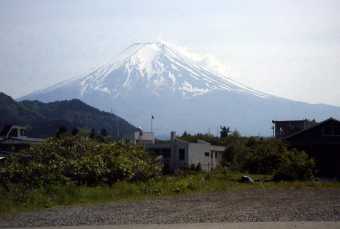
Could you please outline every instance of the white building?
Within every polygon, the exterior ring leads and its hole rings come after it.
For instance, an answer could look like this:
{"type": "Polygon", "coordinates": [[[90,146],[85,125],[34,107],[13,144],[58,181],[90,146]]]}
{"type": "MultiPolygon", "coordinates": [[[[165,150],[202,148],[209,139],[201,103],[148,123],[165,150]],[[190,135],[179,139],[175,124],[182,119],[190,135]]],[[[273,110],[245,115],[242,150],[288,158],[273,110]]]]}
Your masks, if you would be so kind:
{"type": "Polygon", "coordinates": [[[226,148],[223,146],[216,146],[204,141],[199,140],[199,141],[194,143],[181,140],[176,138],[175,132],[172,132],[170,141],[163,141],[157,142],[153,144],[145,144],[146,151],[153,152],[161,156],[164,164],[166,166],[172,171],[177,169],[200,165],[202,170],[206,171],[210,171],[215,168],[221,163],[222,159],[222,155],[226,148]]]}
{"type": "Polygon", "coordinates": [[[26,128],[21,126],[15,125],[8,125],[3,128],[3,129],[0,133],[0,156],[4,154],[7,154],[11,152],[15,152],[22,149],[28,148],[32,145],[41,143],[44,139],[36,138],[31,138],[26,136],[25,133],[26,128]]]}

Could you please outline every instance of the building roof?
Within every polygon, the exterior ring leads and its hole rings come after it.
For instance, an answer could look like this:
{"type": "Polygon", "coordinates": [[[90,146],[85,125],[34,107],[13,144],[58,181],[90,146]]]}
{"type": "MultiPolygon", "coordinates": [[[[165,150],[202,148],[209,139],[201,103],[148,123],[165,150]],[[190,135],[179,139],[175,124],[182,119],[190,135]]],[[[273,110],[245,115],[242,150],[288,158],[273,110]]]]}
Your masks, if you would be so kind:
{"type": "Polygon", "coordinates": [[[312,120],[304,119],[302,120],[272,120],[272,123],[291,123],[296,122],[294,123],[307,122],[312,122],[316,120],[312,120]]]}
{"type": "Polygon", "coordinates": [[[297,132],[283,138],[284,139],[286,140],[290,138],[294,137],[303,133],[311,130],[312,129],[316,128],[330,121],[334,121],[339,123],[340,125],[340,121],[332,117],[331,117],[327,119],[310,127],[297,132]]]}
{"type": "MultiPolygon", "coordinates": [[[[155,143],[153,144],[168,144],[174,142],[171,140],[165,140],[155,139],[155,143]]],[[[176,138],[175,141],[175,142],[186,143],[190,143],[190,142],[176,138]]]]}

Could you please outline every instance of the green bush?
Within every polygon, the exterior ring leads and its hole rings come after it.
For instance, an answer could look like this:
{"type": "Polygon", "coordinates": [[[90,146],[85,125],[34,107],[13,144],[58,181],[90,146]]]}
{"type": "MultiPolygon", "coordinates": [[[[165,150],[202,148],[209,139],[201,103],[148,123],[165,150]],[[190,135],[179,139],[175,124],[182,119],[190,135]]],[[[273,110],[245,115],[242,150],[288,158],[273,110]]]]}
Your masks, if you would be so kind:
{"type": "Polygon", "coordinates": [[[236,135],[232,135],[224,138],[224,143],[227,147],[226,151],[224,155],[224,164],[234,170],[248,172],[258,174],[271,174],[276,169],[278,165],[280,160],[280,156],[287,148],[280,142],[276,140],[268,139],[243,138],[236,135]]]}
{"type": "Polygon", "coordinates": [[[229,136],[223,139],[225,145],[227,145],[227,149],[224,155],[224,164],[234,170],[256,174],[267,174],[274,175],[275,180],[305,180],[313,178],[314,162],[307,154],[301,151],[293,150],[289,150],[283,142],[275,139],[245,138],[234,136],[229,136]]]}
{"type": "Polygon", "coordinates": [[[277,169],[281,162],[281,156],[287,152],[287,147],[281,142],[277,140],[272,139],[255,141],[250,138],[246,144],[248,148],[248,153],[244,163],[244,169],[251,173],[260,174],[271,174],[277,169]]]}
{"type": "Polygon", "coordinates": [[[49,139],[43,143],[32,147],[28,149],[12,155],[7,158],[5,164],[0,170],[0,182],[8,191],[12,184],[19,184],[24,186],[29,189],[40,187],[47,187],[51,185],[57,185],[69,183],[91,185],[106,184],[110,185],[120,180],[142,180],[159,175],[161,171],[161,167],[140,147],[115,143],[108,144],[104,143],[99,143],[95,140],[86,137],[74,136],[69,136],[61,138],[53,138],[49,139]]]}
{"type": "Polygon", "coordinates": [[[313,172],[315,165],[315,163],[313,159],[309,158],[309,156],[304,152],[303,151],[291,150],[291,151],[286,153],[282,155],[280,164],[278,168],[274,173],[274,180],[309,180],[313,178],[313,172]]]}
{"type": "Polygon", "coordinates": [[[245,141],[244,139],[237,137],[231,136],[227,136],[229,137],[224,138],[222,142],[227,148],[224,154],[223,155],[223,165],[229,167],[233,170],[237,170],[242,171],[240,170],[245,170],[245,162],[247,157],[250,152],[250,148],[246,146],[245,141]]]}

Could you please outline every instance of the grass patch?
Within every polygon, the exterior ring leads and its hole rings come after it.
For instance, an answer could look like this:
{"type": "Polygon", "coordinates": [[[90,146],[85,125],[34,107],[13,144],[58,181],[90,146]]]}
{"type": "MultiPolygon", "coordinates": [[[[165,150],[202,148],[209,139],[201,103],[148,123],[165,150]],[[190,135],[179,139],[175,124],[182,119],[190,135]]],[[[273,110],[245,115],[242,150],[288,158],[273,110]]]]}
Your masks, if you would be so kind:
{"type": "Polygon", "coordinates": [[[121,181],[116,183],[111,186],[98,186],[94,187],[70,185],[60,186],[51,186],[47,189],[36,189],[28,191],[21,187],[17,186],[8,192],[0,188],[0,215],[6,215],[24,211],[30,211],[40,209],[66,205],[93,204],[98,203],[122,201],[132,201],[184,194],[213,192],[236,191],[248,189],[275,189],[328,188],[340,188],[340,182],[330,182],[326,183],[313,181],[271,182],[271,176],[265,175],[251,175],[257,182],[254,184],[248,184],[240,183],[239,180],[242,174],[235,172],[218,172],[214,173],[196,173],[180,176],[166,176],[150,179],[146,181],[135,182],[121,181]]]}

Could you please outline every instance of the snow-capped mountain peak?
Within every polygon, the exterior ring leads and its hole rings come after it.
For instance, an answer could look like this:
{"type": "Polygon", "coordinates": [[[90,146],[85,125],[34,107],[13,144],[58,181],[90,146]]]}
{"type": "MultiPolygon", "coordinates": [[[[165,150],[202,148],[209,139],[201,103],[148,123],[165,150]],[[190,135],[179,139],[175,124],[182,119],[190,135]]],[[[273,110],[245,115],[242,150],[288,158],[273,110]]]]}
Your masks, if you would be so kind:
{"type": "MultiPolygon", "coordinates": [[[[174,130],[181,132],[185,131],[192,132],[205,132],[211,128],[215,128],[220,125],[227,125],[244,133],[269,136],[271,132],[271,120],[287,119],[326,118],[330,116],[339,117],[340,113],[339,108],[305,104],[269,95],[249,88],[233,80],[229,75],[211,68],[202,61],[202,55],[193,53],[186,49],[163,42],[149,42],[147,43],[136,43],[123,50],[115,59],[91,72],[86,74],[81,77],[60,83],[48,88],[26,96],[20,99],[39,100],[46,102],[77,98],[93,106],[103,110],[110,111],[126,119],[137,126],[141,126],[145,129],[149,129],[150,117],[155,116],[154,130],[158,133],[164,134],[174,130]]],[[[88,121],[92,121],[90,116],[88,121]]]]}
{"type": "Polygon", "coordinates": [[[237,91],[241,93],[249,93],[263,97],[267,96],[266,94],[253,90],[242,85],[223,75],[214,72],[205,67],[200,65],[194,60],[175,47],[164,42],[148,42],[144,43],[135,43],[126,49],[112,62],[100,67],[80,80],[82,96],[92,90],[100,91],[111,95],[115,97],[125,94],[137,87],[144,87],[151,91],[155,96],[165,91],[174,93],[179,92],[183,96],[187,97],[203,95],[212,91],[219,90],[230,90],[237,91]]]}

